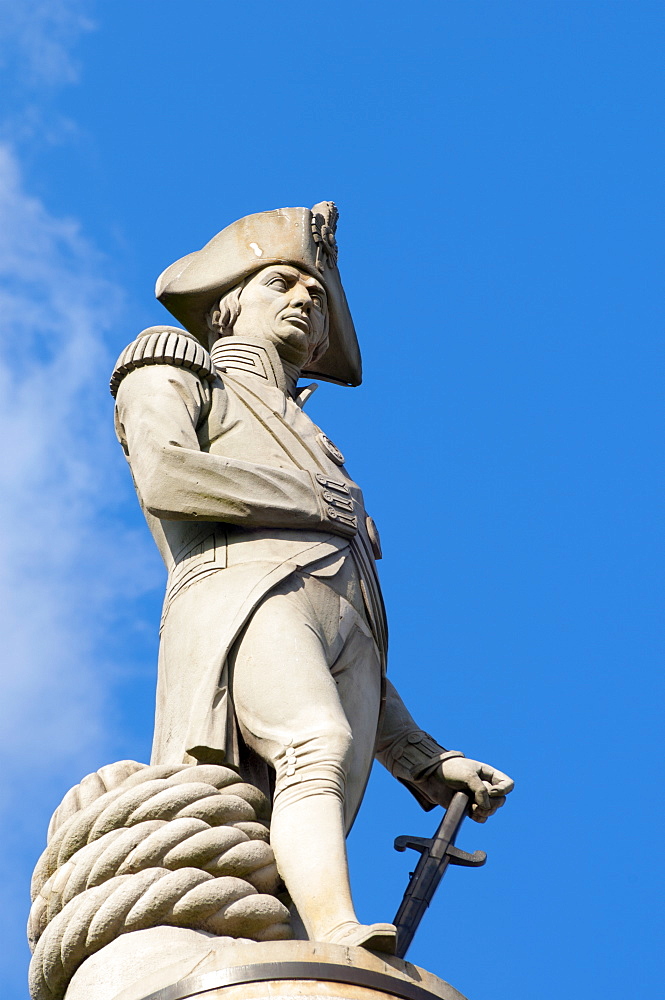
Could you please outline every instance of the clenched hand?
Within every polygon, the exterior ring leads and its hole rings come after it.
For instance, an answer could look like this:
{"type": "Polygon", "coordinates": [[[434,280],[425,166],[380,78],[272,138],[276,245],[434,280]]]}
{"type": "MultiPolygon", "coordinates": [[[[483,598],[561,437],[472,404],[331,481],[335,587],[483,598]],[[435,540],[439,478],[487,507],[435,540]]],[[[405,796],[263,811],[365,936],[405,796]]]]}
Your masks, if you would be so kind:
{"type": "Polygon", "coordinates": [[[484,763],[463,757],[455,757],[442,762],[434,773],[429,776],[427,782],[427,794],[439,804],[447,806],[451,797],[450,789],[467,792],[472,802],[469,816],[477,822],[483,823],[505,803],[506,795],[512,791],[515,783],[508,775],[484,763]]]}

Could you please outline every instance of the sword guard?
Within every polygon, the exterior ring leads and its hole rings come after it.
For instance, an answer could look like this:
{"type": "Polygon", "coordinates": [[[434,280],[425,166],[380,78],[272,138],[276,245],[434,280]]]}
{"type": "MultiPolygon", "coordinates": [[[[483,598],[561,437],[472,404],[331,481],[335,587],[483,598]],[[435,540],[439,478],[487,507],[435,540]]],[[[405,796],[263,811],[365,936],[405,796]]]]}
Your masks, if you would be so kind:
{"type": "MultiPolygon", "coordinates": [[[[451,844],[445,852],[450,864],[459,866],[472,867],[479,867],[485,864],[487,859],[486,853],[482,851],[477,851],[471,854],[460,849],[451,844]]],[[[423,855],[430,851],[433,843],[433,838],[412,837],[407,835],[396,837],[394,847],[396,851],[403,852],[407,849],[412,849],[423,855]]]]}
{"type": "Polygon", "coordinates": [[[455,865],[469,867],[478,867],[482,866],[486,863],[487,857],[486,853],[480,850],[476,851],[472,854],[459,849],[453,845],[449,845],[446,852],[450,864],[455,865]]]}
{"type": "Polygon", "coordinates": [[[394,842],[394,849],[399,852],[404,852],[407,848],[416,850],[419,854],[425,854],[430,850],[433,842],[433,838],[412,837],[407,835],[403,835],[396,838],[394,842]]]}

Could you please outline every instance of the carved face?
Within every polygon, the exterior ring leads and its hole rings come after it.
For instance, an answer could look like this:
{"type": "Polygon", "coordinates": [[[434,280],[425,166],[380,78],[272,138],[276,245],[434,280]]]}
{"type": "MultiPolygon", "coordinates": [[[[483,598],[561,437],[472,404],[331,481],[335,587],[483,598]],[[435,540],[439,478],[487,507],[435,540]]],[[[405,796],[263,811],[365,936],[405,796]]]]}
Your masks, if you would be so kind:
{"type": "Polygon", "coordinates": [[[274,345],[282,359],[301,367],[314,358],[327,340],[327,299],[324,287],[317,279],[293,266],[284,264],[266,266],[254,275],[243,288],[240,297],[240,312],[233,328],[233,335],[267,340],[274,345]]]}

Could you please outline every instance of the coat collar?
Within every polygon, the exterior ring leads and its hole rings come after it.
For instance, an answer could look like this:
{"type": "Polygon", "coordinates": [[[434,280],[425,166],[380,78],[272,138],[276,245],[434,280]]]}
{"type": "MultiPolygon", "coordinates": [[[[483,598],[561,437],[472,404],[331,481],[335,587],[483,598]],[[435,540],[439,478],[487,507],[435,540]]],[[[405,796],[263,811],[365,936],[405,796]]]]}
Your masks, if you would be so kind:
{"type": "Polygon", "coordinates": [[[287,396],[293,399],[301,407],[318,387],[315,382],[298,389],[297,378],[289,377],[274,345],[266,341],[247,338],[242,339],[231,336],[220,338],[214,345],[211,352],[211,358],[216,368],[222,373],[228,370],[232,374],[253,376],[267,384],[277,388],[287,396]],[[294,392],[289,388],[294,385],[294,392]]]}

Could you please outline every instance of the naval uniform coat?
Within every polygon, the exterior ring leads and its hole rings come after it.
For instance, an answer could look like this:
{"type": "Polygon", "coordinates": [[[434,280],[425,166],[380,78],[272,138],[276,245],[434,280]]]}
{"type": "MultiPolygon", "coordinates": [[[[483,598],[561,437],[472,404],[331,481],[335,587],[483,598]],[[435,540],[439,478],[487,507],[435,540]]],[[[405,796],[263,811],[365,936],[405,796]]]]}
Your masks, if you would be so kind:
{"type": "Polygon", "coordinates": [[[152,763],[177,764],[194,758],[202,762],[225,762],[242,770],[244,749],[233,710],[228,673],[228,653],[254,610],[272,589],[299,568],[325,576],[344,560],[353,559],[359,586],[360,609],[374,636],[385,668],[387,634],[384,609],[374,563],[378,542],[373,524],[366,514],[361,491],[345,470],[342,456],[284,389],[282,368],[273,346],[225,337],[213,355],[219,366],[204,374],[158,359],[127,370],[117,389],[116,430],[128,460],[143,511],[169,573],[161,629],[156,716],[152,763]]]}

